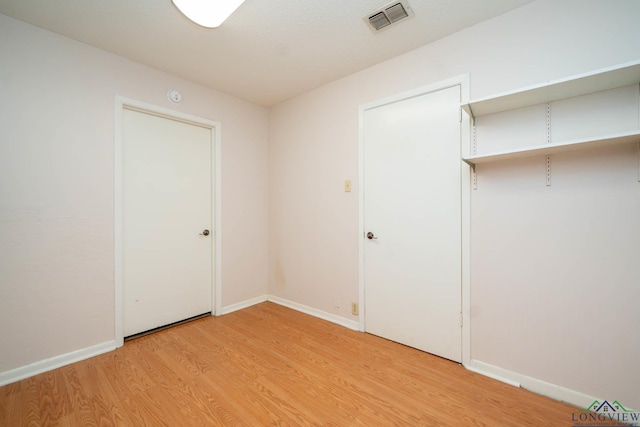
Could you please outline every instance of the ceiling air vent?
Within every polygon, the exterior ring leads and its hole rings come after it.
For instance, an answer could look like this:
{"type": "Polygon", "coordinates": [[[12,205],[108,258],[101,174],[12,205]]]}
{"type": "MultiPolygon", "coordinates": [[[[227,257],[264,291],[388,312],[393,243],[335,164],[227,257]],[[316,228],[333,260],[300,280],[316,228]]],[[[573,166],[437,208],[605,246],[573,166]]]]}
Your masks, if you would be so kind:
{"type": "Polygon", "coordinates": [[[381,8],[376,10],[369,14],[364,18],[368,23],[373,31],[376,32],[381,30],[389,26],[406,18],[412,17],[414,14],[412,9],[409,5],[406,0],[399,1],[401,2],[396,1],[388,4],[381,8]]]}

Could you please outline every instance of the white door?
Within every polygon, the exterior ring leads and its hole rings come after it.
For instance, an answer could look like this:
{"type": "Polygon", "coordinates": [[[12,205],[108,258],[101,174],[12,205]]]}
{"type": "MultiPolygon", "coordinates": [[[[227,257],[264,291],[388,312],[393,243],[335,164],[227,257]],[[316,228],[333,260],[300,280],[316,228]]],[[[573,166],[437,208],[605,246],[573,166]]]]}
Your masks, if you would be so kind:
{"type": "Polygon", "coordinates": [[[460,85],[364,110],[363,116],[364,150],[364,231],[372,234],[364,240],[365,331],[460,363],[461,359],[461,232],[460,101],[460,85]]]}
{"type": "Polygon", "coordinates": [[[213,134],[211,129],[139,111],[124,109],[123,114],[123,330],[125,337],[212,311],[212,267],[213,263],[212,196],[212,156],[213,134]]]}

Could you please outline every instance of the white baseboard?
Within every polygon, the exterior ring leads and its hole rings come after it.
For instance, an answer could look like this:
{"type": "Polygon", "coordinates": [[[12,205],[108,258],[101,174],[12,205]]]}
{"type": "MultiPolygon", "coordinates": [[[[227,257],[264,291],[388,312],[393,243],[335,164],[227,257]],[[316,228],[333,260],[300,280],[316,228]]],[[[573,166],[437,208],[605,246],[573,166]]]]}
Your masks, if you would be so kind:
{"type": "Polygon", "coordinates": [[[563,401],[577,406],[581,408],[586,408],[594,402],[598,398],[583,393],[534,378],[476,360],[472,359],[469,365],[464,366],[469,370],[487,376],[514,386],[523,388],[559,401],[563,401]]]}
{"type": "MultiPolygon", "coordinates": [[[[116,343],[114,340],[103,343],[43,360],[8,371],[0,373],[0,386],[8,384],[79,361],[87,359],[116,349],[116,343]]],[[[354,330],[358,330],[358,322],[349,320],[317,309],[293,302],[282,298],[269,295],[264,295],[227,306],[221,309],[220,315],[231,313],[263,302],[269,301],[340,325],[354,330]]]]}
{"type": "Polygon", "coordinates": [[[279,297],[271,295],[263,295],[258,297],[257,297],[226,306],[222,308],[220,315],[224,315],[264,302],[269,301],[318,318],[346,327],[353,330],[359,330],[359,323],[318,309],[301,304],[279,297]]]}
{"type": "Polygon", "coordinates": [[[472,359],[470,364],[465,364],[464,367],[471,371],[491,378],[510,385],[516,387],[520,388],[520,383],[514,380],[512,380],[502,375],[495,374],[494,371],[500,369],[472,359]]]}
{"type": "Polygon", "coordinates": [[[25,366],[8,371],[0,373],[0,386],[8,384],[58,368],[66,365],[93,357],[116,349],[116,345],[115,341],[109,341],[103,343],[57,356],[39,361],[25,366]]]}
{"type": "MultiPolygon", "coordinates": [[[[469,363],[464,365],[466,369],[511,385],[517,387],[521,387],[545,396],[572,404],[582,408],[586,408],[597,399],[596,397],[521,374],[480,361],[471,359],[469,363]]],[[[115,350],[116,346],[115,340],[103,343],[40,361],[8,371],[0,373],[0,386],[8,384],[110,351],[115,350]]],[[[269,301],[315,317],[334,323],[353,330],[359,330],[359,323],[327,312],[272,295],[264,295],[230,305],[222,308],[221,315],[237,311],[264,302],[269,301]]]]}
{"type": "Polygon", "coordinates": [[[253,298],[233,304],[226,306],[221,309],[220,315],[223,315],[231,313],[235,311],[241,310],[260,303],[268,301],[268,295],[263,295],[258,297],[253,298]]]}
{"type": "Polygon", "coordinates": [[[356,321],[346,319],[343,317],[339,316],[317,309],[301,304],[282,298],[272,295],[268,295],[268,301],[269,301],[318,318],[337,324],[350,329],[358,331],[359,329],[359,323],[356,321]]]}

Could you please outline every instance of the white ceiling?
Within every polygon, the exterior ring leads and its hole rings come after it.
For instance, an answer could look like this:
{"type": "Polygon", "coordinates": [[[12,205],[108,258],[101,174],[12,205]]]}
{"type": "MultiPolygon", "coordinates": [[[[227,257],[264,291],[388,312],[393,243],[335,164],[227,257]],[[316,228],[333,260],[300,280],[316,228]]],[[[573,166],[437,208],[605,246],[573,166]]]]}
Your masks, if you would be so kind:
{"type": "Polygon", "coordinates": [[[269,106],[380,62],[386,60],[523,5],[534,0],[408,0],[416,15],[376,34],[371,31],[362,18],[370,12],[387,4],[391,0],[248,0],[218,29],[204,29],[188,21],[173,5],[170,0],[0,0],[1,13],[114,53],[260,105],[269,106]]]}

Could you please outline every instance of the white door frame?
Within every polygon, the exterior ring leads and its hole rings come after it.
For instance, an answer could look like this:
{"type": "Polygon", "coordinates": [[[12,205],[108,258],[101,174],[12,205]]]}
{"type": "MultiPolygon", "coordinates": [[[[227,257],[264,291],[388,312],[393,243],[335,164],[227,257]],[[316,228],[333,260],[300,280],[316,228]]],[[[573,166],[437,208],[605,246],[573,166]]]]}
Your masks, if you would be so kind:
{"type": "MultiPolygon", "coordinates": [[[[364,115],[365,111],[373,108],[457,86],[460,86],[461,98],[461,104],[467,103],[469,99],[469,74],[465,74],[368,103],[359,107],[359,227],[359,331],[366,332],[365,317],[366,308],[365,303],[364,252],[365,235],[364,222],[364,115]]],[[[470,219],[471,180],[470,168],[460,160],[461,184],[461,248],[462,260],[461,264],[462,326],[462,364],[468,366],[470,362],[470,345],[471,341],[470,328],[470,219]]],[[[470,117],[461,109],[462,122],[460,139],[462,156],[469,155],[470,147],[462,141],[470,141],[471,133],[471,124],[470,117]]]]}
{"type": "Polygon", "coordinates": [[[212,262],[212,276],[211,280],[212,288],[212,315],[217,315],[221,313],[221,213],[221,127],[220,123],[135,100],[116,96],[115,103],[115,148],[114,171],[114,198],[115,282],[115,337],[116,347],[120,347],[124,344],[123,323],[123,180],[123,148],[124,140],[122,132],[123,122],[123,109],[129,109],[211,129],[214,140],[211,148],[214,184],[212,188],[211,199],[213,203],[212,216],[213,231],[212,248],[214,256],[212,262]]]}

